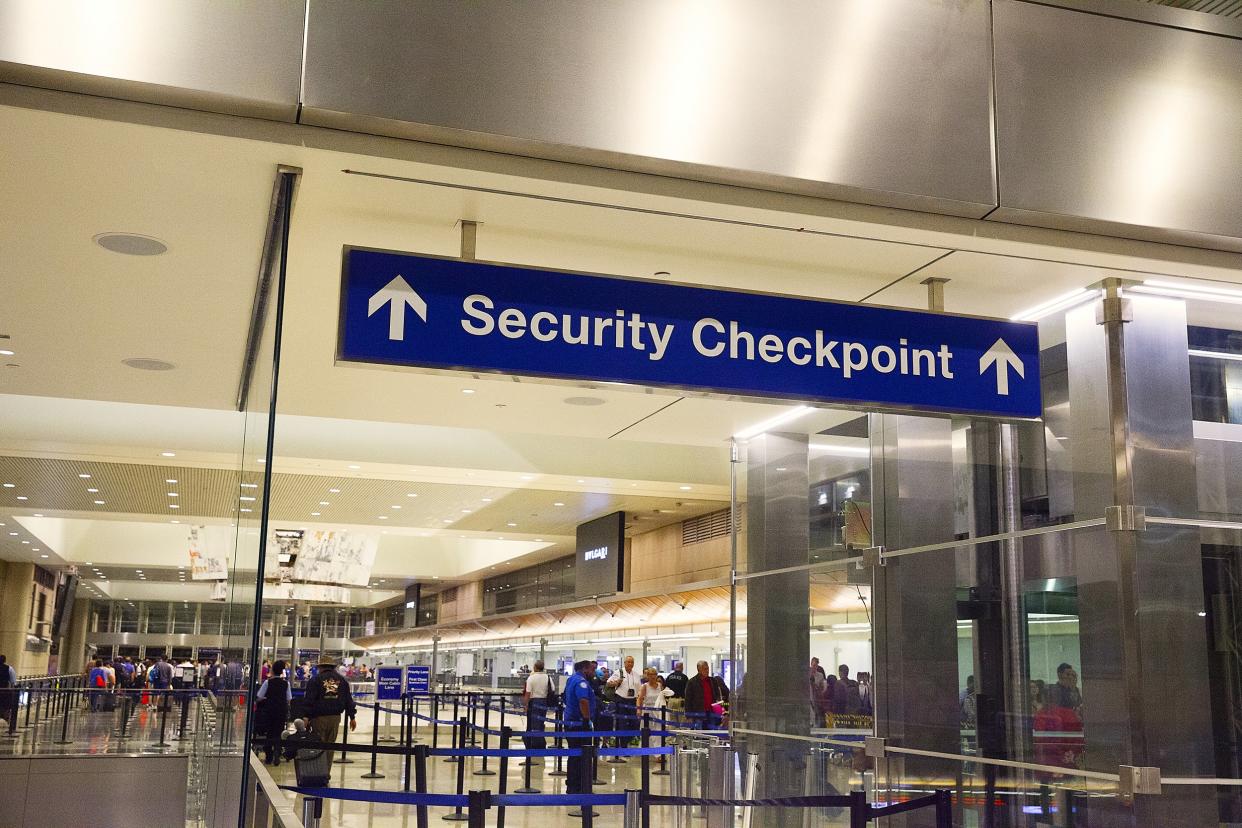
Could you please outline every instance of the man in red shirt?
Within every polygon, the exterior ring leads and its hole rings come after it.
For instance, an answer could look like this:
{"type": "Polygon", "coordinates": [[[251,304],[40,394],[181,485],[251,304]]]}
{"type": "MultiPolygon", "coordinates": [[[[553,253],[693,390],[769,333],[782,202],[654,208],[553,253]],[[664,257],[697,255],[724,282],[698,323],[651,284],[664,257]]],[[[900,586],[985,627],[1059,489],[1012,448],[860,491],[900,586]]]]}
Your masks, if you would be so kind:
{"type": "Polygon", "coordinates": [[[728,704],[729,692],[722,678],[710,675],[709,666],[706,661],[699,661],[697,665],[697,675],[689,679],[686,688],[686,698],[685,709],[687,714],[693,714],[694,723],[704,729],[716,729],[721,725],[723,705],[728,704]]]}

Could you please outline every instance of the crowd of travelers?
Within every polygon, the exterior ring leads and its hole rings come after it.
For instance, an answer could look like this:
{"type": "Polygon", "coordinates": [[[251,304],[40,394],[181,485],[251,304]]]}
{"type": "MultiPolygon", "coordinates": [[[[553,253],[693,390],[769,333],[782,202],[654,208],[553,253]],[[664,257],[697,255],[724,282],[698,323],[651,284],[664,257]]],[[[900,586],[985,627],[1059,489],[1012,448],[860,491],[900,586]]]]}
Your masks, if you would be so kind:
{"type": "Polygon", "coordinates": [[[813,721],[820,726],[838,726],[869,727],[874,713],[874,690],[870,673],[860,671],[855,679],[850,678],[850,667],[845,664],[839,665],[835,674],[827,674],[816,656],[810,660],[810,703],[813,721]]]}

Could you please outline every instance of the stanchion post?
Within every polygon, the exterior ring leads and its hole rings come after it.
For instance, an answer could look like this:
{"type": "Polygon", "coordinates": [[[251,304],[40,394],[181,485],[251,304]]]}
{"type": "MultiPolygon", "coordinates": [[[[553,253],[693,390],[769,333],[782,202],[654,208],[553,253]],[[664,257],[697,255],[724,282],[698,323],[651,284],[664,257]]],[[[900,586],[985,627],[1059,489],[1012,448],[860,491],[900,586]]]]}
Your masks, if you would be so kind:
{"type": "Polygon", "coordinates": [[[935,816],[937,828],[952,828],[953,823],[952,816],[952,799],[950,791],[942,789],[935,792],[935,816]]]}
{"type": "MultiPolygon", "coordinates": [[[[662,749],[666,747],[667,731],[668,727],[667,722],[666,707],[660,707],[660,746],[662,749]]],[[[670,774],[667,768],[667,756],[662,753],[659,760],[659,768],[653,772],[653,775],[666,776],[670,774]]]]}
{"type": "MultiPolygon", "coordinates": [[[[563,729],[563,719],[558,708],[554,726],[554,745],[558,750],[563,748],[564,744],[562,739],[563,729]]],[[[567,776],[563,766],[563,756],[557,755],[555,759],[554,770],[548,773],[549,776],[567,776]]]]}
{"type": "MultiPolygon", "coordinates": [[[[485,703],[483,721],[483,736],[482,747],[485,752],[489,747],[490,730],[491,693],[485,696],[485,703]]],[[[487,776],[495,775],[494,771],[489,770],[489,757],[485,754],[483,757],[483,761],[481,769],[474,771],[472,775],[487,776]]]]}
{"type": "Polygon", "coordinates": [[[432,721],[432,748],[438,748],[439,709],[439,697],[432,694],[431,699],[430,713],[432,721]]]}
{"type": "MultiPolygon", "coordinates": [[[[182,741],[187,738],[186,734],[188,717],[188,705],[189,697],[187,693],[182,693],[180,699],[181,705],[178,734],[174,741],[182,741]]],[[[126,705],[122,704],[121,706],[123,714],[126,709],[126,705]]],[[[124,722],[121,727],[124,728],[124,722]]]]}
{"type": "MultiPolygon", "coordinates": [[[[377,771],[378,752],[373,751],[371,755],[371,767],[368,773],[362,774],[360,778],[369,779],[378,779],[385,778],[385,775],[377,771]]],[[[377,699],[373,704],[373,709],[374,713],[373,717],[372,748],[377,747],[378,743],[379,719],[379,705],[377,699]]]]}
{"type": "MultiPolygon", "coordinates": [[[[453,711],[452,716],[453,724],[451,730],[451,746],[455,748],[458,747],[459,740],[459,730],[463,724],[463,719],[459,717],[459,697],[454,694],[452,706],[453,711]]],[[[458,763],[462,762],[464,757],[456,756],[451,756],[444,759],[445,763],[458,763]]]]}
{"type": "Polygon", "coordinates": [[[594,745],[587,745],[582,748],[583,753],[581,766],[585,777],[582,783],[583,792],[588,798],[587,804],[580,809],[583,828],[590,828],[593,824],[593,818],[596,814],[589,799],[592,795],[595,775],[594,767],[598,757],[597,750],[594,745]]]}
{"type": "Polygon", "coordinates": [[[302,822],[305,828],[318,828],[323,809],[323,799],[316,797],[308,797],[303,800],[302,813],[302,822]]]}
{"type": "MultiPolygon", "coordinates": [[[[73,742],[67,738],[67,733],[69,714],[69,709],[66,705],[62,719],[62,727],[61,738],[55,744],[65,745],[70,744],[73,742]]],[[[36,714],[36,723],[38,718],[36,714]]]]}
{"type": "MultiPolygon", "coordinates": [[[[502,796],[507,792],[508,752],[512,734],[512,728],[502,724],[500,745],[503,752],[500,758],[498,793],[502,796]]],[[[496,828],[504,828],[505,816],[505,808],[502,804],[497,806],[496,828]]]]}
{"type": "MultiPolygon", "coordinates": [[[[465,789],[464,783],[465,771],[464,757],[459,757],[459,762],[457,768],[456,792],[458,796],[463,796],[465,789]]],[[[463,716],[457,729],[459,749],[465,751],[467,738],[468,720],[463,716]]],[[[442,817],[446,821],[465,821],[468,817],[463,812],[462,807],[458,804],[453,812],[442,817]]]]}
{"type": "Polygon", "coordinates": [[[642,791],[626,789],[625,794],[625,801],[623,819],[623,828],[640,828],[641,821],[639,812],[645,812],[645,797],[642,791]]]}
{"type": "MultiPolygon", "coordinates": [[[[415,789],[419,794],[427,793],[427,768],[428,748],[424,745],[415,746],[414,754],[415,770],[415,789]]],[[[416,809],[416,820],[417,828],[428,828],[428,811],[426,805],[418,805],[416,809]]],[[[407,774],[405,790],[409,792],[409,778],[407,774]]]]}
{"type": "MultiPolygon", "coordinates": [[[[650,818],[649,809],[646,805],[646,798],[650,793],[650,756],[644,752],[640,759],[641,773],[640,777],[641,793],[641,828],[650,828],[650,818]]],[[[640,746],[645,752],[650,746],[650,721],[649,714],[643,712],[642,719],[642,725],[640,733],[640,746]]],[[[627,791],[627,810],[628,806],[629,791],[627,791]]]]}
{"type": "Polygon", "coordinates": [[[870,807],[866,800],[864,791],[852,791],[849,793],[850,803],[849,809],[850,821],[850,828],[867,828],[870,807]]]}
{"type": "MultiPolygon", "coordinates": [[[[404,759],[404,773],[406,789],[408,791],[411,772],[411,756],[413,745],[413,740],[412,725],[407,725],[403,731],[402,736],[403,740],[402,744],[405,748],[404,759]]],[[[405,721],[405,712],[406,708],[403,705],[403,724],[405,721]]]]}
{"type": "Polygon", "coordinates": [[[486,828],[486,813],[490,803],[490,792],[483,790],[476,790],[468,792],[468,813],[467,818],[469,828],[486,828]]]}
{"type": "MultiPolygon", "coordinates": [[[[619,730],[618,723],[618,714],[620,710],[619,702],[614,700],[612,714],[612,730],[615,732],[619,730]]],[[[608,758],[606,762],[612,764],[626,763],[626,759],[621,756],[615,755],[608,758]]],[[[614,743],[617,748],[622,747],[622,742],[621,737],[614,737],[614,743]]]]}

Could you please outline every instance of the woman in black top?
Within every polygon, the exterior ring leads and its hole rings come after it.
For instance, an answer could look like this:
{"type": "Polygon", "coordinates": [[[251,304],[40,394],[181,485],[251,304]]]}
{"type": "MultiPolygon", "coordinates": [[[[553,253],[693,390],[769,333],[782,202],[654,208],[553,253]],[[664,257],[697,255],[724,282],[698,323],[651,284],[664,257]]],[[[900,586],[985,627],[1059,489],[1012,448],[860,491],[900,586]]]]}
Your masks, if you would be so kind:
{"type": "Polygon", "coordinates": [[[288,717],[292,696],[290,684],[284,676],[285,666],[284,660],[277,660],[272,666],[269,678],[263,682],[257,694],[259,705],[257,713],[259,720],[259,732],[265,736],[264,747],[264,764],[279,765],[280,759],[281,740],[288,717]]]}

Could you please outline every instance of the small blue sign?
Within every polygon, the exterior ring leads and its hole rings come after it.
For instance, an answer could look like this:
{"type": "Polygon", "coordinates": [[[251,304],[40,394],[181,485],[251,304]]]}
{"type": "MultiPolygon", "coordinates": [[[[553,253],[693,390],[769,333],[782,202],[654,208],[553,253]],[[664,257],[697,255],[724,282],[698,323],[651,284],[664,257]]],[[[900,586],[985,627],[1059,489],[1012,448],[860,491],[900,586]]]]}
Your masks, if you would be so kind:
{"type": "Polygon", "coordinates": [[[406,693],[414,693],[425,694],[430,692],[430,666],[407,665],[405,676],[406,681],[405,690],[406,693]]]}
{"type": "Polygon", "coordinates": [[[377,670],[376,674],[377,688],[376,686],[377,700],[400,700],[402,693],[402,682],[403,668],[399,666],[380,666],[377,670]]]}
{"type": "Polygon", "coordinates": [[[886,408],[1018,418],[1041,417],[1038,336],[1034,324],[546,270],[345,247],[338,358],[347,361],[639,384],[886,408]]]}

